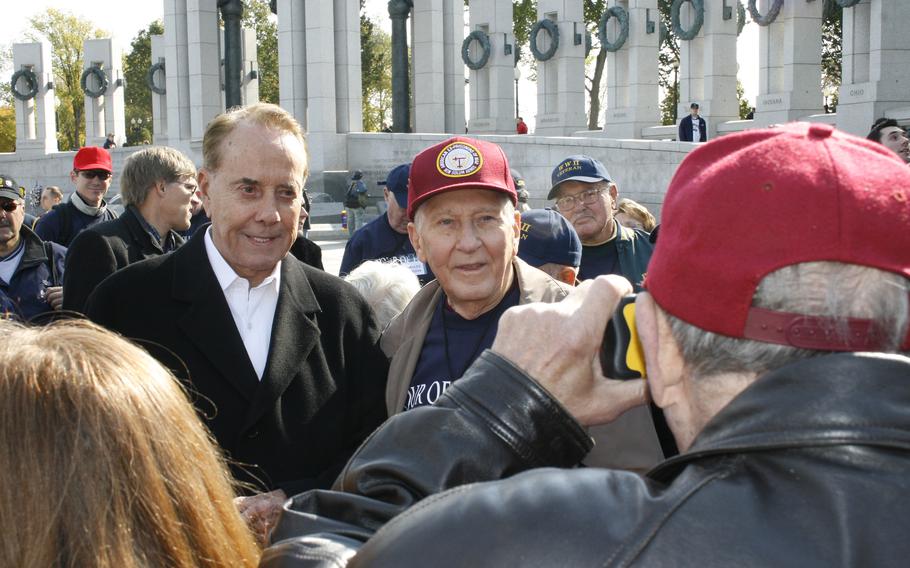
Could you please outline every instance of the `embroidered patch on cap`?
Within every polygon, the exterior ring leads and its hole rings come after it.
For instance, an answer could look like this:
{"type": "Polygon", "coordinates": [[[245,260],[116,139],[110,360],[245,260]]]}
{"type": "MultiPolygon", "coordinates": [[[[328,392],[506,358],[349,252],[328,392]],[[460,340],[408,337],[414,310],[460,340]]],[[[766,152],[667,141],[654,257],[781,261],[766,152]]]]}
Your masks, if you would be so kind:
{"type": "Polygon", "coordinates": [[[453,142],[442,149],[436,159],[438,172],[447,177],[466,177],[478,171],[483,166],[483,159],[480,153],[475,147],[463,142],[453,142]]]}

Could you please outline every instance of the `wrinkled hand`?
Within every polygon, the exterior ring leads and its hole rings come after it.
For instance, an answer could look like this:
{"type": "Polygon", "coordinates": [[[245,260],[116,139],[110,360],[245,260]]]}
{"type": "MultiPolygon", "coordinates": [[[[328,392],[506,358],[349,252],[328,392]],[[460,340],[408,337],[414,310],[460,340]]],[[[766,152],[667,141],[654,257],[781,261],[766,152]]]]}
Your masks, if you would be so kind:
{"type": "Polygon", "coordinates": [[[46,287],[46,300],[51,307],[55,310],[59,310],[62,308],[63,300],[63,286],[46,287]]]}
{"type": "Polygon", "coordinates": [[[584,426],[592,426],[611,422],[627,410],[647,402],[648,396],[644,380],[615,380],[605,377],[602,373],[599,354],[607,321],[616,308],[621,297],[632,292],[631,284],[621,276],[609,275],[586,281],[561,302],[549,304],[535,303],[511,308],[502,316],[492,350],[510,360],[544,387],[584,426]]]}
{"type": "Polygon", "coordinates": [[[282,489],[246,497],[236,497],[234,502],[245,521],[262,548],[267,545],[270,533],[277,523],[284,504],[287,500],[287,496],[282,489]]]}

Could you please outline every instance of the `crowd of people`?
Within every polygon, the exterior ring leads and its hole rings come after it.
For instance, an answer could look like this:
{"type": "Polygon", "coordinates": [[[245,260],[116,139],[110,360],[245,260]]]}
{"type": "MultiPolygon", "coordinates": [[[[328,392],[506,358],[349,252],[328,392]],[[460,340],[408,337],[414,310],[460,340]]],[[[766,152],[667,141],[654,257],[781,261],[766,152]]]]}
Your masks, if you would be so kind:
{"type": "MultiPolygon", "coordinates": [[[[295,566],[896,565],[907,551],[900,536],[910,520],[899,499],[910,490],[910,382],[910,272],[910,178],[908,140],[897,123],[878,121],[866,141],[825,125],[798,123],[719,137],[692,150],[673,175],[658,222],[645,206],[620,196],[620,184],[601,160],[581,153],[554,163],[545,208],[530,208],[527,186],[499,144],[458,135],[433,145],[388,171],[383,190],[386,211],[367,224],[356,214],[338,277],[323,271],[319,246],[306,238],[308,158],[303,130],[291,115],[276,105],[258,104],[221,113],[205,129],[202,167],[175,149],[155,146],[130,154],[119,175],[124,212],[117,216],[104,199],[115,171],[105,148],[85,147],[74,155],[71,197],[48,191],[48,210],[31,226],[24,221],[24,188],[0,174],[0,372],[4,533],[0,564],[14,566],[295,566]],[[636,294],[627,348],[645,362],[638,379],[607,377],[602,354],[607,323],[630,294],[636,294]]],[[[358,171],[345,198],[361,206],[367,191],[358,171]]]]}

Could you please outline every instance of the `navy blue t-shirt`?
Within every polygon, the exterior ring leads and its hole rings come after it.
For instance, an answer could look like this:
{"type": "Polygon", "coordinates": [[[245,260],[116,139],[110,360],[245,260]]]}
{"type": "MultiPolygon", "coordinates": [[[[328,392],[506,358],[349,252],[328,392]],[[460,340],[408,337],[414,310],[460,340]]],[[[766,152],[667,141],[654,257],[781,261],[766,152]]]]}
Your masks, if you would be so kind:
{"type": "Polygon", "coordinates": [[[448,306],[446,298],[444,294],[435,309],[434,315],[423,344],[421,352],[407,395],[404,410],[435,403],[453,381],[461,377],[483,350],[492,346],[498,327],[498,322],[503,312],[519,303],[520,295],[518,285],[514,284],[496,307],[472,320],[464,319],[448,306]]]}
{"type": "Polygon", "coordinates": [[[366,260],[375,260],[383,262],[389,262],[396,261],[411,269],[418,277],[422,286],[435,278],[427,264],[420,262],[407,234],[401,234],[394,230],[389,223],[387,212],[383,214],[359,229],[351,238],[346,245],[339,273],[342,278],[366,260]]]}
{"type": "Polygon", "coordinates": [[[585,280],[592,279],[600,275],[613,274],[621,274],[621,268],[619,262],[616,244],[617,239],[615,238],[608,242],[594,246],[582,246],[582,255],[578,277],[579,280],[585,280]]]}

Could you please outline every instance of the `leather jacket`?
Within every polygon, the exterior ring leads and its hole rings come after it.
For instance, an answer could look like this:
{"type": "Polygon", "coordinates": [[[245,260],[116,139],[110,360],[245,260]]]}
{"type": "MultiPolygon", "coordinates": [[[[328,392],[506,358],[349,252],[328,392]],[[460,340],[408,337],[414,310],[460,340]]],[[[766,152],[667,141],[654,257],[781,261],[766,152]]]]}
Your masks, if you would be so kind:
{"type": "Polygon", "coordinates": [[[312,491],[290,499],[260,566],[268,568],[314,566],[373,566],[903,566],[910,554],[910,509],[906,505],[910,483],[910,359],[892,354],[828,354],[788,365],[756,380],[709,421],[687,452],[661,463],[644,477],[603,469],[535,469],[544,466],[568,468],[578,463],[592,445],[582,428],[541,388],[508,361],[488,351],[437,403],[392,417],[357,451],[331,491],[312,491]]]}

